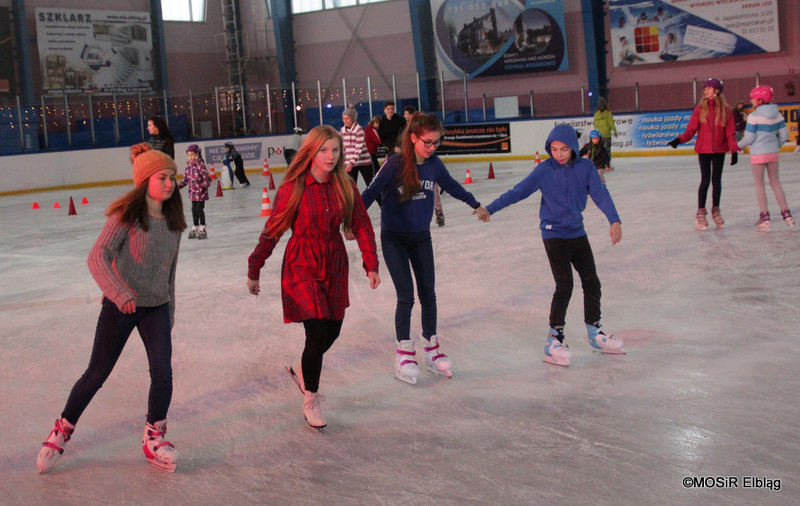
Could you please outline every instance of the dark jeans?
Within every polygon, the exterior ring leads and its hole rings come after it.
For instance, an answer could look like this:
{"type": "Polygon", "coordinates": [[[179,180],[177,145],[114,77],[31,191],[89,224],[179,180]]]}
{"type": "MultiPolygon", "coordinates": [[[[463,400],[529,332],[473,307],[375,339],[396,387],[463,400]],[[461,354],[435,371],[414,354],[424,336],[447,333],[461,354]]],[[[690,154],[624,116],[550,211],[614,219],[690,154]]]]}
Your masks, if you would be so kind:
{"type": "Polygon", "coordinates": [[[324,353],[328,351],[340,334],[343,320],[333,320],[313,319],[303,321],[306,337],[301,363],[305,391],[318,392],[324,353]]]}
{"type": "Polygon", "coordinates": [[[581,280],[584,296],[584,322],[593,325],[600,321],[601,284],[597,276],[593,253],[587,235],[573,239],[562,239],[552,238],[543,240],[545,248],[555,281],[556,287],[552,300],[549,319],[551,328],[564,327],[566,314],[573,288],[573,281],[572,266],[577,271],[581,280]]]}
{"type": "Polygon", "coordinates": [[[61,416],[75,425],[97,391],[101,388],[113,369],[133,329],[137,327],[148,358],[151,382],[149,395],[147,421],[152,423],[165,419],[171,400],[173,387],[172,382],[171,353],[171,323],[168,303],[153,307],[137,307],[135,313],[131,314],[122,313],[113,302],[106,298],[103,302],[97,325],[94,343],[89,364],[85,372],[73,387],[61,416]]]}
{"type": "Polygon", "coordinates": [[[204,209],[205,201],[192,201],[192,206],[191,206],[193,222],[194,226],[202,225],[206,224],[205,220],[205,216],[204,209]]]}
{"type": "Polygon", "coordinates": [[[421,306],[422,335],[427,339],[435,335],[437,330],[437,309],[435,289],[435,267],[430,230],[416,233],[403,233],[381,232],[381,241],[384,259],[397,293],[397,304],[395,316],[396,337],[398,341],[410,339],[410,323],[412,310],[414,303],[414,284],[412,280],[412,268],[416,281],[418,294],[421,306]]]}
{"type": "Polygon", "coordinates": [[[712,194],[712,203],[713,207],[719,207],[720,203],[722,190],[721,179],[724,165],[725,153],[702,153],[698,155],[701,174],[701,180],[698,192],[698,208],[705,208],[709,184],[713,185],[712,194]]]}
{"type": "Polygon", "coordinates": [[[358,165],[354,166],[348,174],[353,180],[353,181],[357,183],[358,177],[359,172],[360,172],[365,182],[366,186],[369,186],[374,176],[373,166],[371,165],[358,165]]]}
{"type": "Polygon", "coordinates": [[[250,183],[246,176],[243,165],[243,163],[236,163],[234,173],[240,184],[245,185],[243,184],[249,185],[250,183]]]}

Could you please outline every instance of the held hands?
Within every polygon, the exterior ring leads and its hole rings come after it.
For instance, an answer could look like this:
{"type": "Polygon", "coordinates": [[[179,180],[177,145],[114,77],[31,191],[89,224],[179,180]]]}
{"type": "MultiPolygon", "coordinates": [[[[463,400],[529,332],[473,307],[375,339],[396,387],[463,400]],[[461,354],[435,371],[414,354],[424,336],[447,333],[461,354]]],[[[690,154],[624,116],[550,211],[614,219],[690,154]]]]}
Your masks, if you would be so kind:
{"type": "Polygon", "coordinates": [[[679,143],[679,137],[678,139],[677,137],[672,140],[668,142],[668,145],[675,149],[678,147],[679,143]]]}
{"type": "Polygon", "coordinates": [[[733,152],[731,155],[730,165],[732,166],[737,164],[738,162],[738,152],[733,152]]]}
{"type": "Polygon", "coordinates": [[[346,240],[354,240],[357,238],[356,237],[352,229],[351,229],[344,231],[344,236],[346,240]]]}
{"type": "Polygon", "coordinates": [[[479,220],[485,222],[489,222],[491,214],[489,212],[485,207],[481,206],[474,210],[472,214],[477,216],[479,220]]]}
{"type": "Polygon", "coordinates": [[[247,281],[247,287],[250,294],[258,296],[260,292],[260,284],[259,280],[253,280],[248,278],[247,281]]]}
{"type": "Polygon", "coordinates": [[[620,222],[616,222],[611,225],[609,235],[610,239],[611,237],[612,246],[616,244],[621,241],[622,237],[622,231],[620,222]]]}
{"type": "Polygon", "coordinates": [[[367,275],[369,279],[370,283],[370,287],[371,289],[375,289],[379,286],[380,282],[380,278],[377,272],[369,272],[367,275]]]}

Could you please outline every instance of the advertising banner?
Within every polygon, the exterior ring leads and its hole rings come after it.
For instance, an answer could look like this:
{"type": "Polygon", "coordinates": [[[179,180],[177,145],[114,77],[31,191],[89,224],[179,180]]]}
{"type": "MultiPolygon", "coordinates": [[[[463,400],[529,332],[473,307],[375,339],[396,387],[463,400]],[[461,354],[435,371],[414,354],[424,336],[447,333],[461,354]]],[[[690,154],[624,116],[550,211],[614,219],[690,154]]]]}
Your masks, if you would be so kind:
{"type": "Polygon", "coordinates": [[[465,73],[469,79],[478,76],[498,76],[514,74],[568,69],[565,27],[562,0],[431,0],[438,67],[443,71],[445,80],[462,79],[465,73]]]}
{"type": "Polygon", "coordinates": [[[778,52],[780,47],[777,0],[609,0],[609,17],[614,66],[625,66],[649,63],[664,63],[766,52],[778,52]]]}
{"type": "Polygon", "coordinates": [[[437,150],[437,154],[444,155],[471,154],[511,153],[510,128],[509,123],[494,123],[492,124],[468,125],[445,127],[445,133],[442,139],[442,145],[437,150]]]}
{"type": "Polygon", "coordinates": [[[116,92],[123,93],[152,91],[154,87],[154,74],[152,60],[152,42],[150,16],[148,12],[102,11],[78,9],[35,8],[38,45],[44,93],[55,93],[116,92]]]}

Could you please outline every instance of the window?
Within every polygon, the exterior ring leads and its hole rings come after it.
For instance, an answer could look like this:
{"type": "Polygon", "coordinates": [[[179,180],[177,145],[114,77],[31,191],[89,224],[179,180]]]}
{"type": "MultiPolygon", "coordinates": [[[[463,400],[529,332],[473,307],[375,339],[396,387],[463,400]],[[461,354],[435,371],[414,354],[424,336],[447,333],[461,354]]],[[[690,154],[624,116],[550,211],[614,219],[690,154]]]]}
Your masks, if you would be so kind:
{"type": "Polygon", "coordinates": [[[165,21],[176,21],[201,22],[205,22],[205,14],[206,0],[161,0],[162,18],[165,21]]]}
{"type": "MultiPolygon", "coordinates": [[[[293,14],[297,14],[302,13],[323,10],[327,10],[364,4],[383,1],[388,1],[386,0],[291,0],[293,14]]],[[[167,0],[162,0],[163,2],[167,0]]]]}

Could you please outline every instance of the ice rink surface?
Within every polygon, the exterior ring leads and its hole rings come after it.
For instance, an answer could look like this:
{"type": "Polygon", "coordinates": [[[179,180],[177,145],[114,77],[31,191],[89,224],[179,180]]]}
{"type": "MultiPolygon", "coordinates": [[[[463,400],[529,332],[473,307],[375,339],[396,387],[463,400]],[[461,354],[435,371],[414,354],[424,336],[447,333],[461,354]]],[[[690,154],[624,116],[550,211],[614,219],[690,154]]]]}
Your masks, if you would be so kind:
{"type": "MultiPolygon", "coordinates": [[[[800,369],[798,301],[800,226],[788,229],[768,188],[773,232],[755,232],[758,213],[748,156],[724,171],[721,209],[727,223],[723,231],[693,229],[699,173],[695,156],[616,158],[606,180],[623,221],[623,242],[611,247],[606,219],[590,201],[584,217],[603,286],[603,326],[625,340],[626,357],[591,353],[583,323],[581,287],[574,291],[565,333],[574,355],[569,369],[542,363],[553,282],[538,229],[538,194],[479,223],[468,206],[444,195],[445,228],[433,227],[441,346],[454,362],[452,380],[424,372],[415,387],[393,379],[395,291],[383,265],[381,287],[370,291],[355,242],[349,242],[351,301],[340,338],[325,358],[320,391],[328,427],[323,435],[308,429],[302,415],[302,397],[283,367],[299,357],[303,343],[302,325],[282,323],[279,271],[286,235],[262,271],[262,293],[257,299],[246,291],[246,266],[265,219],[259,217],[264,177],[252,174],[253,187],[228,191],[206,204],[209,240],[183,240],[179,259],[173,363],[175,381],[168,436],[181,454],[174,475],[147,465],[140,447],[149,381],[143,346],[134,332],[116,369],[85,412],[58,466],[40,476],[34,460],[75,382],[88,364],[101,295],[86,266],[87,253],[104,225],[104,207],[130,188],[121,186],[0,197],[0,369],[1,373],[0,504],[370,505],[673,504],[792,504],[800,497],[800,369]],[[70,195],[76,200],[77,216],[66,215],[70,195]]],[[[487,180],[488,163],[449,164],[450,172],[461,182],[468,167],[475,183],[467,187],[485,205],[528,174],[533,162],[494,162],[495,179],[487,180]]],[[[789,202],[800,219],[800,157],[781,154],[781,176],[789,202]]],[[[411,333],[419,334],[419,312],[416,304],[411,333]]],[[[369,209],[379,235],[379,207],[369,209]]]]}

